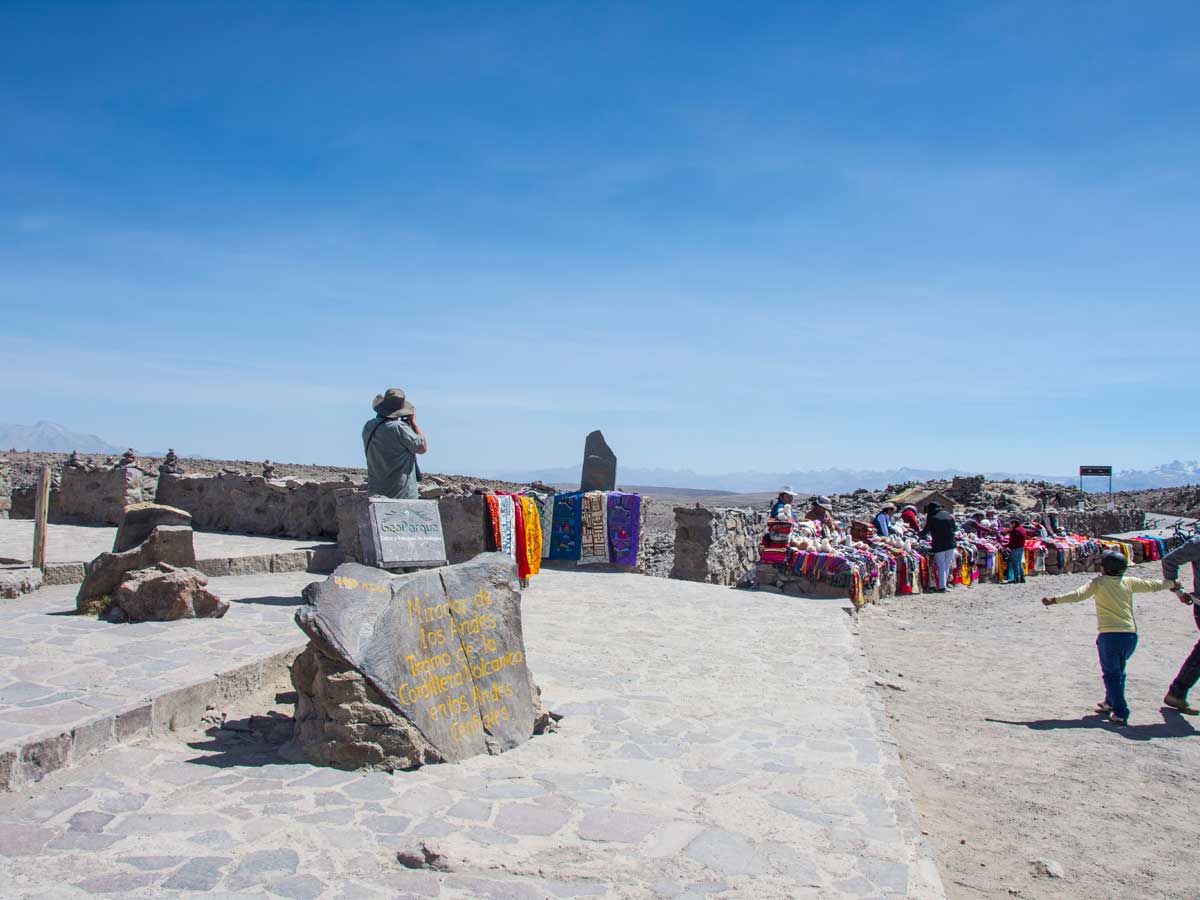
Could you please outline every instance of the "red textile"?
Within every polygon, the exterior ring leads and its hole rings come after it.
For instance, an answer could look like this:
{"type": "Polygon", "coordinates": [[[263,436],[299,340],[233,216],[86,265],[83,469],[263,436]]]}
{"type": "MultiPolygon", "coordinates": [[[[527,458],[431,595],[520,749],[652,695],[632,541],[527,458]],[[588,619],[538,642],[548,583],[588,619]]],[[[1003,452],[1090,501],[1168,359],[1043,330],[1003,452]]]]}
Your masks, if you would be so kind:
{"type": "Polygon", "coordinates": [[[513,498],[514,504],[515,540],[514,546],[519,578],[526,579],[531,574],[531,570],[528,559],[524,515],[519,496],[514,494],[505,494],[513,498]]]}

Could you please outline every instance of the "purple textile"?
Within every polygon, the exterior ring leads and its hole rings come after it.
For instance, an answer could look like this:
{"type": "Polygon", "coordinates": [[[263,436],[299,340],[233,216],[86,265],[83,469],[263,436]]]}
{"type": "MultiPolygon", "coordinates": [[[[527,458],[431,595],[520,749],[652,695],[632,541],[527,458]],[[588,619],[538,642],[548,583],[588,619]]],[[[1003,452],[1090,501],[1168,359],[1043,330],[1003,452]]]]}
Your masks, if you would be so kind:
{"type": "Polygon", "coordinates": [[[640,528],[640,516],[641,496],[637,494],[609,492],[607,496],[607,522],[609,543],[610,563],[631,567],[637,565],[640,528]]]}

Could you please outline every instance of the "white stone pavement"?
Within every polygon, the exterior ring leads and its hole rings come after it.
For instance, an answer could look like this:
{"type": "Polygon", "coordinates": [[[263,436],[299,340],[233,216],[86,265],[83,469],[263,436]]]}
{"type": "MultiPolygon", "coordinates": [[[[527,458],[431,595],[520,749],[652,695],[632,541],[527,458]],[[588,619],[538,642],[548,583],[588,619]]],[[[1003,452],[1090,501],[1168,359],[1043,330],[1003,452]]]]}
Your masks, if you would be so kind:
{"type": "Polygon", "coordinates": [[[231,602],[231,610],[221,619],[115,625],[74,614],[76,585],[51,586],[16,600],[0,601],[5,617],[4,638],[0,643],[0,769],[7,755],[38,742],[64,737],[61,746],[49,743],[40,753],[51,758],[27,760],[31,768],[54,769],[110,744],[143,734],[153,725],[153,698],[196,700],[203,715],[205,701],[232,695],[254,685],[231,685],[221,692],[216,675],[236,675],[276,656],[301,649],[306,641],[291,620],[303,586],[320,576],[298,573],[266,576],[246,576],[211,579],[211,589],[231,602]],[[64,752],[76,759],[56,758],[64,752]]]}
{"type": "MultiPolygon", "coordinates": [[[[0,796],[0,897],[43,900],[97,897],[284,897],[311,900],[430,897],[529,900],[567,897],[782,900],[786,898],[941,898],[940,880],[919,836],[903,777],[849,615],[838,605],[632,575],[545,571],[524,595],[525,628],[529,661],[550,708],[564,715],[560,729],[503,755],[391,775],[349,773],[280,761],[270,744],[229,728],[184,740],[167,735],[120,747],[17,793],[0,796]],[[395,851],[421,841],[447,856],[450,872],[410,871],[395,863],[395,851]]],[[[164,630],[198,635],[197,622],[180,622],[164,630]]],[[[130,665],[140,649],[113,656],[130,665]]],[[[263,629],[284,626],[264,615],[263,629]]]]}

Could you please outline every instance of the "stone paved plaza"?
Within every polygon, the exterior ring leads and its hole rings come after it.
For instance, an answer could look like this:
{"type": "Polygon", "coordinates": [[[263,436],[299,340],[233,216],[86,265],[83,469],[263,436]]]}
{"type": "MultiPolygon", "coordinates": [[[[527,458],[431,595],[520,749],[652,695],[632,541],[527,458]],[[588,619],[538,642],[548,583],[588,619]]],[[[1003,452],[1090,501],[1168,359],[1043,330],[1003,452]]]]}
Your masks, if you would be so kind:
{"type": "Polygon", "coordinates": [[[212,579],[211,587],[233,605],[226,618],[114,625],[93,618],[72,615],[77,585],[50,586],[18,600],[3,601],[6,617],[4,639],[0,644],[0,755],[39,740],[50,740],[76,730],[79,754],[145,732],[151,727],[154,698],[163,706],[174,697],[206,704],[232,694],[238,685],[221,686],[243,670],[274,660],[277,668],[304,646],[305,640],[291,620],[300,589],[319,575],[298,573],[267,576],[246,576],[212,579]]]}
{"type": "MultiPolygon", "coordinates": [[[[271,709],[269,692],[235,709],[226,728],[151,736],[116,747],[18,791],[0,795],[0,897],[51,900],[92,897],[507,898],[935,898],[943,896],[939,877],[917,832],[909,796],[850,617],[840,605],[632,575],[548,571],[537,577],[523,599],[528,659],[549,707],[563,716],[558,730],[501,755],[392,775],[349,773],[285,761],[246,719],[271,709]],[[447,871],[409,870],[396,863],[396,852],[423,844],[445,858],[447,871]]],[[[86,676],[93,697],[126,674],[142,683],[162,677],[177,657],[195,666],[191,648],[217,668],[226,654],[258,652],[244,644],[247,625],[262,632],[266,654],[301,637],[289,620],[300,587],[311,575],[213,580],[218,593],[243,596],[223,621],[118,627],[63,617],[4,670],[9,678],[70,693],[86,676]],[[37,665],[43,647],[61,647],[62,660],[93,642],[103,649],[78,669],[37,665]]],[[[65,604],[48,589],[13,603],[20,621],[65,604]]]]}

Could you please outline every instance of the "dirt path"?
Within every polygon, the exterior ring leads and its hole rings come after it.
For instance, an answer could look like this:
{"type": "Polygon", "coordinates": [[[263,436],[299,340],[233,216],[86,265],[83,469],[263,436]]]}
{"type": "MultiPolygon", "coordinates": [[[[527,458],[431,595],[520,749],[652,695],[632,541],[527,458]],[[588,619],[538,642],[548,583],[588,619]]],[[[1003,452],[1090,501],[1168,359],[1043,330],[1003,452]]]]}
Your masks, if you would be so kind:
{"type": "MultiPolygon", "coordinates": [[[[1168,592],[1139,596],[1140,647],[1132,660],[1127,688],[1132,711],[1130,728],[1117,730],[1090,712],[1103,693],[1095,650],[1095,615],[1091,602],[1045,609],[1037,601],[1045,593],[1062,593],[1088,576],[1043,576],[1021,586],[986,585],[925,598],[895,598],[863,614],[861,630],[871,665],[882,687],[906,772],[951,900],[1003,897],[1091,900],[1106,898],[1200,898],[1200,720],[1160,709],[1164,690],[1198,637],[1191,613],[1168,592]],[[1034,876],[1032,859],[1057,861],[1066,877],[1034,876]]],[[[1158,576],[1157,563],[1136,567],[1136,574],[1158,576]]]]}

